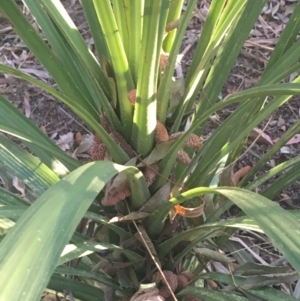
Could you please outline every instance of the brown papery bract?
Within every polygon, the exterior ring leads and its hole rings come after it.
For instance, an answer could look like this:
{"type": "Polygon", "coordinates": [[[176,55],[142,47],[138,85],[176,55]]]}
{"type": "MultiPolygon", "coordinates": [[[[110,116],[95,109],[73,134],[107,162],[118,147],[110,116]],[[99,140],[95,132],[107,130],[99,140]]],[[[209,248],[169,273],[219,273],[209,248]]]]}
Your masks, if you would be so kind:
{"type": "Polygon", "coordinates": [[[115,205],[119,202],[123,200],[131,195],[131,191],[129,187],[130,186],[125,186],[121,187],[112,193],[108,193],[108,195],[103,198],[101,202],[103,206],[111,206],[115,205]]]}
{"type": "Polygon", "coordinates": [[[130,103],[134,105],[136,102],[136,91],[138,90],[134,89],[130,91],[127,95],[127,97],[130,103]]]}
{"type": "Polygon", "coordinates": [[[177,156],[177,161],[178,161],[184,164],[188,165],[191,161],[191,159],[187,153],[183,150],[179,150],[177,156]]]}
{"type": "MultiPolygon", "coordinates": [[[[159,290],[159,293],[162,297],[167,298],[172,295],[162,276],[160,272],[155,272],[152,277],[152,281],[156,282],[157,283],[162,282],[163,284],[159,290]]],[[[178,282],[177,275],[175,275],[172,271],[164,270],[163,273],[173,293],[176,289],[178,285],[178,282]]]]}
{"type": "Polygon", "coordinates": [[[156,134],[155,139],[157,143],[165,142],[169,140],[169,135],[167,130],[165,126],[158,120],[157,119],[156,130],[156,134]]]}

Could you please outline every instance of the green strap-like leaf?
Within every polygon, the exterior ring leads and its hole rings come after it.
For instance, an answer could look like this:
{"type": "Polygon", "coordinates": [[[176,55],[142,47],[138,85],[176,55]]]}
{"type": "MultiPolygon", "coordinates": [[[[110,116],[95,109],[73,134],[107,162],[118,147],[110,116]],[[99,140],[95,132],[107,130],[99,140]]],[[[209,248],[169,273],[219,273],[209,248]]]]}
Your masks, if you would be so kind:
{"type": "MultiPolygon", "coordinates": [[[[289,97],[276,97],[269,105],[252,119],[247,128],[245,126],[236,128],[236,124],[240,123],[242,113],[245,114],[249,114],[249,106],[241,107],[238,113],[234,113],[224,121],[224,126],[217,128],[211,138],[207,140],[199,152],[194,157],[182,176],[183,179],[189,174],[191,169],[199,163],[199,158],[203,157],[203,153],[206,157],[201,162],[200,167],[193,172],[189,180],[190,187],[197,187],[202,178],[206,180],[205,184],[209,185],[210,181],[208,174],[213,177],[214,173],[210,170],[209,172],[204,170],[204,167],[210,168],[214,168],[218,166],[218,162],[228,153],[230,149],[233,149],[235,144],[239,143],[249,132],[252,129],[260,122],[275,110],[280,105],[287,101],[289,97]],[[237,129],[238,131],[237,135],[232,131],[237,129]],[[215,158],[213,164],[209,161],[215,158]]],[[[158,178],[152,186],[155,191],[164,185],[174,165],[178,152],[182,147],[185,141],[191,133],[193,133],[200,124],[206,120],[212,114],[222,108],[233,102],[233,98],[228,98],[228,99],[218,103],[213,106],[202,115],[199,119],[195,120],[189,129],[177,140],[168,153],[163,159],[160,164],[160,172],[163,176],[158,178]]],[[[254,96],[257,92],[256,87],[254,90],[250,89],[247,91],[249,92],[248,97],[243,99],[246,105],[253,105],[248,101],[248,98],[254,97],[253,103],[259,103],[254,96]]],[[[297,95],[300,91],[298,88],[300,79],[296,79],[294,84],[298,85],[294,87],[297,95]]],[[[277,84],[272,87],[277,91],[277,84]]],[[[264,94],[263,89],[261,89],[261,95],[264,94]]],[[[284,94],[289,92],[285,91],[284,94]]]]}
{"type": "Polygon", "coordinates": [[[184,289],[177,294],[178,296],[191,295],[209,301],[233,301],[231,300],[238,301],[249,301],[248,299],[239,295],[231,293],[225,292],[220,292],[205,288],[191,287],[189,287],[184,289]]]}
{"type": "Polygon", "coordinates": [[[1,204],[11,206],[11,205],[18,206],[29,206],[29,203],[28,203],[21,198],[12,193],[7,190],[0,187],[0,202],[1,204]]]}
{"type": "Polygon", "coordinates": [[[70,267],[64,266],[60,266],[55,269],[54,273],[57,274],[66,274],[79,277],[97,280],[99,282],[108,285],[117,289],[119,286],[118,282],[110,277],[84,270],[77,268],[70,267]]]}
{"type": "MultiPolygon", "coordinates": [[[[163,204],[158,210],[154,211],[146,222],[152,225],[151,230],[153,235],[157,234],[154,229],[158,225],[164,220],[166,216],[165,214],[170,208],[187,200],[204,194],[213,193],[222,194],[242,209],[248,217],[256,221],[259,226],[269,238],[274,245],[278,248],[298,273],[300,272],[300,263],[298,259],[298,251],[300,248],[300,225],[297,219],[291,214],[283,209],[277,204],[260,195],[250,191],[238,188],[228,187],[222,187],[217,189],[205,188],[195,188],[183,193],[176,198],[172,198],[167,204],[163,204]]],[[[146,231],[149,231],[149,226],[146,231]]]]}
{"type": "Polygon", "coordinates": [[[170,0],[155,1],[149,0],[145,0],[143,27],[140,68],[138,72],[139,75],[137,87],[137,101],[135,105],[134,118],[134,126],[133,126],[131,139],[140,155],[146,155],[152,150],[154,143],[154,137],[156,125],[157,113],[157,102],[156,98],[159,60],[161,52],[162,40],[167,17],[170,0]]]}
{"type": "MultiPolygon", "coordinates": [[[[242,187],[244,186],[244,183],[246,183],[254,176],[257,171],[261,170],[264,165],[273,157],[276,152],[280,150],[281,147],[285,145],[288,140],[289,140],[300,131],[300,120],[299,120],[289,128],[280,138],[267,152],[251,169],[249,173],[239,182],[239,186],[242,187]]],[[[252,185],[253,181],[251,184],[252,185]]]]}
{"type": "Polygon", "coordinates": [[[290,17],[288,22],[285,27],[278,42],[277,43],[274,51],[273,51],[269,60],[266,68],[264,72],[266,72],[276,63],[280,61],[282,56],[285,52],[286,50],[290,48],[295,41],[300,29],[300,3],[299,1],[293,9],[293,12],[290,17]]]}
{"type": "MultiPolygon", "coordinates": [[[[27,140],[32,141],[32,143],[27,143],[29,146],[40,158],[48,167],[53,165],[57,160],[53,155],[63,159],[66,166],[71,170],[80,165],[77,161],[69,156],[65,153],[49,139],[45,139],[46,136],[30,121],[20,112],[5,99],[0,96],[0,129],[6,132],[16,136],[26,141],[27,140]],[[16,128],[14,120],[18,120],[18,125],[22,125],[23,127],[16,128]],[[12,113],[9,114],[4,110],[8,110],[12,113]],[[29,125],[31,130],[26,130],[29,125]],[[14,118],[8,118],[8,116],[14,116],[14,118]],[[35,133],[35,135],[30,135],[30,133],[35,133]]],[[[45,90],[64,102],[88,124],[99,136],[106,146],[115,161],[120,164],[126,163],[129,159],[127,154],[122,149],[109,135],[98,122],[98,114],[96,119],[79,103],[75,100],[68,97],[51,88],[45,84],[13,68],[0,64],[0,70],[3,70],[34,84],[45,90]]],[[[65,168],[58,166],[59,167],[63,172],[65,168]]]]}
{"type": "MultiPolygon", "coordinates": [[[[100,301],[104,300],[104,295],[103,291],[95,286],[87,284],[77,280],[70,279],[63,277],[60,275],[54,274],[51,278],[48,285],[49,289],[63,293],[67,290],[71,292],[74,297],[80,299],[78,300],[91,301],[100,301]]],[[[39,299],[41,298],[37,299],[35,300],[41,300],[39,299]]],[[[24,300],[24,298],[21,299],[24,300]]]]}
{"type": "MultiPolygon", "coordinates": [[[[299,300],[289,295],[271,287],[265,287],[267,288],[259,289],[253,289],[246,291],[256,296],[263,298],[268,301],[294,301],[299,300]]],[[[238,287],[244,283],[245,279],[244,277],[236,276],[237,275],[230,276],[232,275],[216,272],[211,272],[209,273],[202,274],[198,277],[201,279],[209,279],[223,283],[229,285],[237,285],[237,288],[238,287]]]]}
{"type": "Polygon", "coordinates": [[[101,59],[103,56],[107,58],[109,58],[109,54],[107,48],[104,35],[103,34],[101,27],[99,23],[95,9],[92,0],[89,0],[81,2],[82,7],[83,7],[86,18],[88,22],[91,33],[93,37],[95,46],[97,51],[100,62],[101,64],[101,59]]]}
{"type": "Polygon", "coordinates": [[[42,161],[50,168],[60,175],[66,174],[68,170],[72,170],[79,166],[79,162],[65,153],[52,141],[30,120],[27,118],[7,100],[0,95],[0,130],[13,135],[23,140],[26,145],[31,149],[35,146],[34,150],[42,161]]]}
{"type": "Polygon", "coordinates": [[[92,253],[107,250],[116,250],[125,255],[129,260],[134,261],[143,260],[143,257],[140,255],[131,251],[124,249],[115,245],[104,243],[90,241],[86,241],[78,244],[67,245],[64,250],[63,253],[62,257],[60,257],[59,262],[58,260],[57,266],[61,265],[65,263],[74,259],[82,257],[92,253]]]}
{"type": "Polygon", "coordinates": [[[287,187],[291,185],[297,181],[300,177],[299,169],[300,167],[299,158],[293,158],[291,162],[288,163],[294,162],[292,163],[294,163],[290,169],[284,173],[277,179],[266,189],[261,194],[268,198],[272,199],[276,196],[287,187]]]}
{"type": "Polygon", "coordinates": [[[5,300],[18,300],[29,301],[40,300],[40,295],[45,288],[53,272],[59,258],[64,247],[71,237],[81,219],[96,196],[110,179],[117,173],[127,168],[107,161],[100,161],[87,164],[75,170],[53,186],[40,197],[35,202],[22,216],[8,234],[2,241],[0,247],[0,299],[5,300]]]}
{"type": "Polygon", "coordinates": [[[127,96],[130,91],[135,88],[133,82],[127,59],[118,28],[113,13],[110,1],[106,0],[99,1],[93,0],[93,2],[101,28],[106,40],[106,44],[110,54],[111,63],[114,71],[118,93],[119,102],[121,119],[124,127],[124,131],[126,135],[126,138],[129,138],[132,126],[132,108],[131,104],[128,100],[127,96]]]}
{"type": "MultiPolygon", "coordinates": [[[[4,2],[0,2],[0,9],[7,17],[13,25],[16,32],[22,40],[29,48],[52,76],[59,85],[64,94],[71,98],[75,101],[82,102],[85,96],[76,85],[73,79],[71,74],[66,70],[64,66],[59,60],[51,49],[48,47],[39,34],[33,27],[27,19],[22,13],[17,5],[14,1],[6,1],[4,2]]],[[[90,107],[86,109],[88,109],[91,114],[92,110],[90,107]]]]}
{"type": "Polygon", "coordinates": [[[59,177],[50,169],[46,166],[38,159],[32,155],[10,140],[0,135],[0,166],[2,165],[12,176],[16,176],[20,179],[36,193],[40,195],[57,182],[59,181],[59,177]]]}
{"type": "MultiPolygon", "coordinates": [[[[167,115],[168,107],[170,99],[172,80],[179,50],[182,43],[182,39],[186,31],[186,28],[194,9],[197,0],[193,0],[188,2],[187,6],[182,19],[176,33],[175,39],[168,58],[168,64],[165,69],[163,73],[157,93],[157,115],[159,120],[164,123],[167,115]]],[[[170,7],[175,6],[180,6],[182,1],[170,4],[170,7]]]]}

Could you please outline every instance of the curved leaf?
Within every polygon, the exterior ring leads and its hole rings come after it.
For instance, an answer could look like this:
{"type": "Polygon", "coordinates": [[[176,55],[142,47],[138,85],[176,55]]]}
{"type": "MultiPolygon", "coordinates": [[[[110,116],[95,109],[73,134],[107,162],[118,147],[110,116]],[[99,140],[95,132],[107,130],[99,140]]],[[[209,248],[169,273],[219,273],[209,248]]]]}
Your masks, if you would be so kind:
{"type": "Polygon", "coordinates": [[[58,266],[63,264],[74,259],[90,254],[96,252],[107,250],[116,250],[125,255],[129,260],[134,261],[143,260],[143,257],[140,255],[131,251],[127,250],[112,244],[104,243],[90,241],[86,241],[78,244],[72,244],[66,245],[62,255],[57,263],[58,266]]]}
{"type": "Polygon", "coordinates": [[[50,169],[46,166],[38,159],[32,155],[10,140],[0,135],[0,160],[1,164],[12,176],[16,176],[20,179],[36,193],[40,195],[51,186],[60,180],[58,176],[50,169]]]}
{"type": "Polygon", "coordinates": [[[25,144],[35,152],[46,165],[50,168],[55,165],[55,172],[61,175],[65,175],[67,173],[67,169],[72,170],[80,165],[78,161],[66,154],[37,127],[32,121],[28,119],[6,99],[0,95],[0,130],[18,137],[23,140],[25,144]]]}
{"type": "MultiPolygon", "coordinates": [[[[228,292],[221,292],[212,290],[205,288],[191,287],[187,287],[189,288],[184,289],[177,294],[179,296],[190,295],[201,298],[205,301],[232,301],[233,299],[233,294],[228,292]]],[[[248,299],[239,295],[235,294],[234,295],[234,301],[249,301],[248,299]]]]}
{"type": "Polygon", "coordinates": [[[7,235],[2,241],[0,247],[0,299],[7,300],[27,300],[29,301],[40,300],[40,295],[50,279],[64,246],[68,242],[80,220],[96,196],[110,179],[117,173],[126,169],[125,167],[105,161],[100,161],[87,164],[77,169],[68,175],[49,189],[30,206],[7,235]],[[10,277],[6,278],[9,273],[10,277]]]}
{"type": "MultiPolygon", "coordinates": [[[[0,69],[8,73],[25,80],[43,89],[51,94],[63,102],[73,110],[80,117],[90,126],[106,145],[109,151],[113,157],[116,162],[122,164],[126,163],[129,159],[127,155],[118,144],[114,142],[114,141],[102,127],[98,121],[99,114],[96,111],[96,116],[87,111],[86,107],[83,106],[73,98],[73,99],[59,92],[40,81],[17,70],[13,68],[4,65],[0,63],[0,69]]],[[[13,128],[13,124],[10,119],[9,123],[12,131],[12,128],[18,135],[26,137],[24,133],[22,134],[17,130],[13,128]]],[[[7,124],[5,128],[3,123],[3,130],[9,133],[9,127],[7,124]]],[[[19,118],[22,114],[19,111],[18,113],[19,118]]],[[[0,97],[0,106],[1,104],[1,95],[0,97]]],[[[27,120],[24,115],[23,119],[27,120]]],[[[41,155],[38,156],[42,159],[41,155]]],[[[5,104],[3,101],[3,107],[5,104]]],[[[37,141],[34,138],[33,141],[37,141]]],[[[66,154],[63,155],[67,156],[66,154]]]]}
{"type": "MultiPolygon", "coordinates": [[[[85,301],[100,301],[104,300],[104,294],[102,290],[94,286],[81,282],[77,280],[69,279],[56,274],[51,277],[51,278],[48,285],[49,288],[55,291],[62,292],[62,293],[66,291],[71,291],[74,297],[85,301]]],[[[39,299],[36,300],[40,300],[40,297],[39,299]]]]}
{"type": "MultiPolygon", "coordinates": [[[[256,221],[259,226],[269,238],[274,245],[278,248],[298,273],[300,273],[300,263],[298,259],[298,252],[300,248],[300,225],[297,219],[291,214],[283,209],[277,204],[262,196],[250,191],[244,189],[228,187],[215,188],[217,189],[207,188],[195,188],[185,192],[175,198],[173,198],[166,204],[164,204],[149,217],[147,221],[148,225],[154,225],[164,220],[165,214],[170,208],[187,200],[204,194],[213,193],[222,194],[242,209],[248,217],[256,221]]],[[[155,235],[156,231],[151,233],[155,235]]],[[[149,227],[147,229],[149,232],[149,227]]]]}

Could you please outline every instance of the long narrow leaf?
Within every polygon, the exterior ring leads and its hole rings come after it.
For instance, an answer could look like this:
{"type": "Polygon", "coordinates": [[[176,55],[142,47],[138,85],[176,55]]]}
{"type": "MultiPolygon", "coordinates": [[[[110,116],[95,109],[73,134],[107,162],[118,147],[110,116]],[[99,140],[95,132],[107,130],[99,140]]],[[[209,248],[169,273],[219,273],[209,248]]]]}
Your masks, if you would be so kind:
{"type": "MultiPolygon", "coordinates": [[[[80,102],[85,98],[85,96],[76,85],[71,75],[64,67],[50,48],[46,44],[24,15],[22,14],[17,5],[14,1],[6,1],[0,3],[0,9],[8,18],[13,24],[15,30],[22,40],[27,46],[35,55],[38,60],[39,60],[52,76],[59,86],[63,92],[69,97],[80,102]],[[28,34],[29,31],[32,34],[28,34]]],[[[92,113],[92,108],[85,108],[91,113],[92,113]]]]}
{"type": "Polygon", "coordinates": [[[67,173],[67,169],[72,170],[80,165],[79,163],[65,153],[41,131],[32,121],[28,119],[7,100],[0,95],[0,130],[18,137],[23,140],[26,145],[34,151],[43,161],[46,165],[58,174],[63,175],[67,173]],[[34,146],[38,146],[35,149],[34,146]]]}
{"type": "Polygon", "coordinates": [[[46,166],[38,159],[33,156],[11,141],[3,136],[0,136],[0,162],[3,162],[3,165],[7,171],[8,170],[10,174],[19,178],[36,193],[40,195],[57,182],[59,181],[59,177],[50,169],[46,166]]]}
{"type": "Polygon", "coordinates": [[[142,61],[140,65],[139,73],[139,77],[137,89],[137,101],[135,105],[134,118],[134,124],[131,141],[135,144],[137,150],[141,155],[145,155],[149,153],[153,147],[154,141],[154,134],[156,126],[157,104],[156,96],[157,88],[157,73],[163,34],[166,22],[169,4],[170,0],[157,1],[145,0],[143,32],[141,54],[142,61]]]}
{"type": "Polygon", "coordinates": [[[71,237],[78,223],[96,196],[107,182],[118,172],[127,168],[103,160],[102,162],[90,163],[83,166],[71,173],[44,193],[22,216],[6,237],[2,240],[0,250],[0,295],[2,300],[40,300],[40,295],[49,281],[56,264],[65,245],[71,237]],[[22,258],[21,263],[18,259],[22,258]],[[10,277],[6,278],[9,273],[10,277]]]}
{"type": "MultiPolygon", "coordinates": [[[[171,83],[174,71],[175,66],[177,61],[177,57],[182,41],[182,39],[185,33],[186,28],[191,16],[197,0],[193,0],[189,2],[183,17],[181,21],[178,30],[177,28],[175,39],[170,52],[168,60],[168,64],[165,69],[161,79],[159,87],[157,93],[157,111],[158,119],[164,124],[166,117],[169,103],[169,99],[171,92],[171,83]]],[[[179,5],[177,2],[172,5],[179,5]]]]}
{"type": "MultiPolygon", "coordinates": [[[[99,301],[104,299],[104,294],[102,290],[94,286],[81,282],[77,280],[70,279],[63,277],[60,275],[55,274],[51,278],[48,285],[49,289],[63,293],[67,290],[71,292],[74,297],[85,301],[99,301]]],[[[37,299],[35,300],[41,300],[39,299],[41,298],[37,299]]]]}
{"type": "Polygon", "coordinates": [[[283,31],[279,40],[276,45],[275,49],[272,53],[265,71],[266,73],[276,62],[280,61],[281,57],[287,49],[289,49],[295,41],[300,29],[300,4],[299,1],[293,9],[293,13],[290,17],[289,21],[285,27],[284,31],[283,31]]]}
{"type": "MultiPolygon", "coordinates": [[[[0,64],[0,69],[13,75],[21,78],[42,88],[65,103],[76,113],[90,126],[106,145],[109,151],[117,163],[126,163],[129,159],[126,153],[122,150],[120,146],[114,142],[114,141],[107,133],[98,122],[98,115],[95,117],[88,112],[82,105],[75,100],[64,95],[40,81],[37,80],[32,77],[25,74],[17,70],[7,66],[0,64]]],[[[39,157],[46,163],[50,162],[43,158],[41,153],[38,153],[39,157]]],[[[0,106],[9,106],[3,102],[4,103],[0,102],[0,106]]],[[[27,120],[19,111],[18,116],[22,116],[23,119],[27,120]]],[[[6,123],[6,131],[9,132],[9,127],[6,123]]],[[[63,153],[65,157],[67,157],[70,161],[70,157],[63,153]]],[[[10,124],[14,124],[10,118],[10,124]]],[[[38,137],[41,135],[40,133],[36,136],[38,137]]],[[[39,139],[33,139],[34,142],[39,139]]],[[[29,136],[24,134],[24,137],[29,136]]],[[[68,166],[70,169],[72,168],[68,166]]],[[[19,131],[16,132],[20,133],[19,131]]],[[[1,120],[0,123],[1,126],[1,120]]]]}
{"type": "Polygon", "coordinates": [[[119,102],[121,117],[122,122],[125,129],[126,138],[129,138],[132,126],[132,107],[127,97],[128,93],[135,88],[133,82],[127,59],[118,28],[113,13],[110,1],[108,0],[99,1],[93,0],[98,19],[105,37],[108,49],[110,54],[111,62],[115,74],[118,93],[119,102]]]}

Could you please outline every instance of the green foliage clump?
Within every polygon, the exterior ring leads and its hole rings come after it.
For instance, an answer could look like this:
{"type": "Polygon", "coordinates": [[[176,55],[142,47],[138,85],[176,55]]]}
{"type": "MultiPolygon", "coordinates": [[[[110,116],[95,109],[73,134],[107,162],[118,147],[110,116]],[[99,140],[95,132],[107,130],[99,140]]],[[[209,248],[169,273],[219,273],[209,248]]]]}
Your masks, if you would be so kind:
{"type": "Polygon", "coordinates": [[[300,26],[300,3],[297,4],[260,80],[254,88],[231,95],[220,101],[218,96],[237,57],[266,0],[213,0],[200,36],[191,65],[184,79],[174,77],[174,71],[178,64],[179,51],[185,31],[197,1],[145,0],[81,0],[82,5],[96,48],[96,54],[92,53],[59,0],[23,0],[39,27],[37,32],[13,0],[0,2],[0,11],[11,23],[15,31],[56,82],[57,90],[38,80],[1,63],[0,70],[25,80],[43,89],[70,107],[87,125],[95,136],[89,151],[93,161],[84,165],[64,152],[1,95],[0,98],[0,130],[21,140],[32,153],[26,151],[3,135],[0,136],[0,171],[17,177],[26,183],[26,195],[21,198],[0,187],[0,224],[2,239],[0,246],[0,300],[39,300],[45,288],[60,292],[68,289],[77,300],[162,300],[166,298],[195,300],[296,300],[272,288],[272,284],[296,280],[298,276],[285,267],[270,267],[248,262],[247,252],[239,250],[236,244],[228,239],[238,228],[264,233],[296,271],[300,272],[299,256],[300,240],[299,211],[285,211],[270,200],[299,176],[299,158],[294,158],[269,170],[267,174],[254,179],[254,175],[300,129],[300,120],[288,130],[252,168],[246,167],[233,176],[234,164],[243,151],[249,132],[292,96],[300,93],[300,76],[287,85],[281,81],[299,69],[299,43],[296,39],[300,26]],[[238,105],[236,109],[204,142],[203,131],[211,115],[232,104],[238,105]],[[244,214],[221,222],[220,218],[233,203],[239,206],[244,214]],[[282,174],[266,191],[259,194],[252,191],[272,177],[282,174]],[[221,262],[226,273],[207,271],[208,263],[221,262]],[[208,289],[213,282],[220,290],[208,289]],[[222,249],[233,253],[228,257],[222,249]],[[235,259],[239,266],[233,271],[235,259]],[[267,96],[273,97],[266,103],[267,96]]]}

